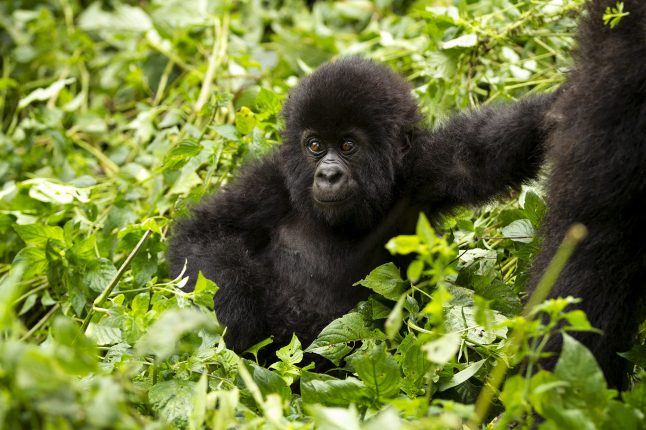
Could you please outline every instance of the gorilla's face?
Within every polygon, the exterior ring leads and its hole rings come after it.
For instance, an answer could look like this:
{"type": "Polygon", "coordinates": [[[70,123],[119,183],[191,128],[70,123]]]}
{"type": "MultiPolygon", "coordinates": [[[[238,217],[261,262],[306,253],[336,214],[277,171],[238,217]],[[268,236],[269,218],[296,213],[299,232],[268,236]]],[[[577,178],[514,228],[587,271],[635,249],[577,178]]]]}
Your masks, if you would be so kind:
{"type": "Polygon", "coordinates": [[[338,206],[348,202],[357,196],[360,190],[359,184],[353,174],[352,167],[362,156],[361,149],[366,147],[366,137],[358,130],[354,130],[323,136],[315,130],[305,130],[301,139],[304,155],[312,164],[314,170],[312,182],[312,196],[315,203],[322,208],[338,206]]]}
{"type": "Polygon", "coordinates": [[[330,226],[363,230],[372,228],[390,207],[395,197],[398,177],[401,173],[407,142],[406,137],[420,119],[416,104],[411,97],[410,88],[403,79],[387,68],[371,62],[354,58],[334,63],[334,67],[322,66],[293,90],[283,110],[286,121],[286,128],[283,134],[285,141],[281,149],[282,162],[281,166],[294,207],[306,216],[312,216],[330,226]]]}

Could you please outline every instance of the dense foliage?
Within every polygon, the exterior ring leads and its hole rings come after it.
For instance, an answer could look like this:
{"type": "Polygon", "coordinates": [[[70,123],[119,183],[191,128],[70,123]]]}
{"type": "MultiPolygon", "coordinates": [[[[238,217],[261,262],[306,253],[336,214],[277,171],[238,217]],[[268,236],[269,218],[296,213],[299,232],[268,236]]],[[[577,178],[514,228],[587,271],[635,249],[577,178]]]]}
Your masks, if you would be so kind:
{"type": "MultiPolygon", "coordinates": [[[[341,55],[357,54],[387,63],[410,79],[430,124],[458,110],[556,89],[570,63],[579,0],[395,0],[318,2],[310,9],[298,0],[154,0],[146,1],[14,0],[0,3],[0,338],[0,428],[58,429],[143,428],[389,428],[459,429],[484,425],[502,429],[515,420],[528,427],[541,415],[544,429],[646,429],[646,386],[637,382],[627,394],[609,390],[591,354],[568,334],[555,372],[538,370],[537,360],[549,330],[591,330],[583,313],[564,309],[574,298],[549,301],[522,313],[527,268],[537,247],[535,233],[545,209],[538,183],[487,207],[461,211],[433,226],[421,215],[416,235],[394,238],[387,246],[392,253],[416,255],[403,280],[394,264],[382,265],[358,283],[376,293],[352,312],[331,323],[312,345],[301,345],[297,338],[280,350],[274,362],[257,364],[255,356],[265,342],[240,357],[226,348],[211,302],[218,287],[202,277],[193,293],[181,292],[182,279],[168,280],[165,250],[171,220],[186,213],[187,206],[231,180],[244,160],[261,155],[280,141],[280,107],[287,90],[318,64],[341,55]],[[475,401],[489,375],[497,375],[526,358],[528,365],[506,379],[488,411],[475,401]],[[323,373],[310,366],[314,353],[330,360],[334,368],[323,373]]],[[[641,346],[626,354],[636,365],[635,382],[646,359],[641,346]]]]}

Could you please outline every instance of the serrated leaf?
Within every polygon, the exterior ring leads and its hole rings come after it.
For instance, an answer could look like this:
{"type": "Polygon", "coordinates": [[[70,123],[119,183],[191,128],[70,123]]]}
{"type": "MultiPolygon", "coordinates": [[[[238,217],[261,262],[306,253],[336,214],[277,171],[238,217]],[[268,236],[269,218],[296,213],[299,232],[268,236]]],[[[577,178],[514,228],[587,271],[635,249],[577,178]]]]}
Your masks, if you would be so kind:
{"type": "Polygon", "coordinates": [[[183,139],[170,150],[166,155],[164,159],[164,170],[168,169],[173,170],[179,169],[185,165],[190,159],[197,156],[204,149],[203,145],[192,139],[183,139]]]}
{"type": "Polygon", "coordinates": [[[535,233],[534,229],[531,223],[528,219],[519,219],[521,220],[516,220],[502,229],[503,236],[514,241],[524,243],[530,243],[533,241],[535,233]]]}
{"type": "Polygon", "coordinates": [[[488,330],[476,323],[475,316],[475,309],[471,307],[456,306],[447,308],[445,315],[445,321],[447,329],[453,332],[465,333],[466,339],[477,344],[484,345],[488,345],[494,342],[498,337],[505,338],[507,331],[507,327],[499,327],[498,324],[503,322],[507,319],[493,311],[494,319],[494,326],[488,330]]]}
{"type": "Polygon", "coordinates": [[[51,239],[63,242],[64,238],[63,229],[57,226],[52,226],[41,224],[28,224],[24,225],[14,225],[13,227],[23,241],[30,245],[43,246],[51,239]]]}
{"type": "Polygon", "coordinates": [[[563,345],[561,354],[554,369],[554,374],[571,384],[567,391],[571,394],[563,397],[566,408],[603,408],[607,403],[609,398],[606,392],[607,386],[605,378],[592,353],[582,344],[568,334],[563,333],[563,345]]]}
{"type": "Polygon", "coordinates": [[[277,393],[284,399],[291,399],[291,391],[282,378],[277,374],[266,368],[260,366],[246,359],[244,362],[248,369],[256,385],[257,385],[264,397],[266,397],[270,394],[277,393]]]}
{"type": "Polygon", "coordinates": [[[199,271],[197,281],[196,279],[195,287],[192,293],[194,303],[206,307],[207,309],[214,310],[214,296],[219,289],[217,285],[212,281],[206,278],[201,271],[199,271]]]}
{"type": "Polygon", "coordinates": [[[300,387],[303,402],[307,404],[313,404],[317,403],[329,406],[346,406],[350,404],[363,404],[370,399],[370,391],[363,382],[356,378],[352,377],[348,377],[344,379],[338,379],[328,375],[303,371],[301,376],[300,387]]]}
{"type": "MultiPolygon", "coordinates": [[[[167,311],[148,329],[147,333],[138,340],[135,347],[138,354],[148,354],[153,355],[160,361],[164,360],[169,357],[176,351],[179,342],[182,337],[188,334],[193,334],[200,330],[205,330],[212,333],[221,333],[221,329],[212,313],[204,313],[192,308],[186,308],[182,309],[171,309],[167,311]]],[[[200,345],[194,345],[195,348],[200,345]]]]}
{"type": "Polygon", "coordinates": [[[400,381],[401,377],[398,364],[392,356],[386,352],[384,344],[371,344],[367,350],[361,349],[348,358],[348,360],[361,380],[370,388],[374,391],[375,395],[378,399],[388,398],[393,396],[399,392],[400,381]]]}
{"type": "Polygon", "coordinates": [[[298,338],[294,333],[290,342],[287,346],[279,349],[276,353],[277,357],[282,361],[286,363],[293,364],[297,364],[301,362],[303,358],[303,352],[301,347],[301,343],[298,338]]]}
{"type": "Polygon", "coordinates": [[[83,280],[84,284],[93,291],[100,293],[107,287],[117,273],[116,269],[110,260],[104,258],[100,258],[95,262],[87,266],[86,269],[83,280]]]}
{"type": "Polygon", "coordinates": [[[48,264],[45,251],[43,248],[34,246],[27,246],[19,251],[14,259],[13,265],[24,264],[25,270],[24,274],[25,278],[29,278],[34,275],[42,273],[46,270],[48,264]]]}
{"type": "Polygon", "coordinates": [[[263,87],[261,87],[256,97],[255,102],[257,109],[262,112],[268,114],[276,114],[280,112],[281,108],[281,101],[277,94],[263,87]]]}
{"type": "Polygon", "coordinates": [[[195,383],[191,381],[176,379],[156,383],[147,394],[152,408],[163,421],[178,428],[185,428],[187,425],[192,412],[193,403],[192,399],[195,391],[195,383]]]}
{"type": "Polygon", "coordinates": [[[391,300],[395,301],[399,299],[408,286],[407,282],[401,279],[399,269],[391,262],[382,265],[373,270],[363,279],[353,285],[361,285],[372,290],[377,293],[391,300]]]}
{"type": "Polygon", "coordinates": [[[90,323],[86,332],[87,336],[91,338],[95,341],[97,345],[101,346],[112,345],[117,344],[123,341],[121,329],[100,324],[90,323]]]}
{"type": "Polygon", "coordinates": [[[314,341],[305,351],[318,354],[328,359],[337,365],[344,356],[349,353],[352,349],[349,343],[367,339],[383,339],[385,336],[380,332],[376,330],[371,330],[363,315],[357,312],[351,312],[333,321],[325,327],[314,341]]]}

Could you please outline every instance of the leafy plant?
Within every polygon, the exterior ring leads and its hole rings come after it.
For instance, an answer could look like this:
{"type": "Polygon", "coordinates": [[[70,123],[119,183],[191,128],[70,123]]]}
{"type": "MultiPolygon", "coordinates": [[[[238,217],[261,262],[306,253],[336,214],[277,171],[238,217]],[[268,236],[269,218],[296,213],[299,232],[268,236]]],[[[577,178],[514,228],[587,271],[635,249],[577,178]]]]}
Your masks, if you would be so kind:
{"type": "MultiPolygon", "coordinates": [[[[530,363],[524,372],[511,375],[493,395],[493,405],[482,421],[498,429],[513,421],[529,429],[536,413],[546,418],[542,428],[643,429],[646,410],[646,390],[641,382],[622,395],[608,389],[591,355],[566,332],[591,329],[582,313],[566,309],[573,298],[545,302],[522,314],[527,269],[537,246],[534,236],[545,209],[538,184],[479,210],[465,210],[432,223],[421,215],[415,235],[395,237],[387,246],[394,255],[409,255],[411,263],[401,271],[392,263],[377,268],[354,286],[373,290],[371,298],[326,327],[314,343],[302,346],[296,336],[265,364],[256,360],[267,340],[240,357],[226,347],[221,326],[212,310],[217,286],[202,276],[191,294],[181,291],[184,279],[168,279],[165,250],[171,220],[184,214],[187,206],[230,181],[241,164],[268,151],[280,141],[280,109],[287,90],[318,64],[340,55],[358,54],[387,63],[410,79],[430,124],[439,123],[449,112],[557,88],[569,63],[579,0],[401,1],[397,0],[317,2],[310,9],[298,0],[99,2],[18,0],[0,3],[0,287],[0,428],[319,428],[462,428],[476,417],[476,399],[496,364],[530,363]],[[544,339],[557,326],[566,343],[558,365],[552,374],[537,367],[544,339]]],[[[638,365],[644,364],[643,347],[638,345],[625,356],[638,365]]],[[[609,14],[625,14],[619,5],[609,14]]]]}

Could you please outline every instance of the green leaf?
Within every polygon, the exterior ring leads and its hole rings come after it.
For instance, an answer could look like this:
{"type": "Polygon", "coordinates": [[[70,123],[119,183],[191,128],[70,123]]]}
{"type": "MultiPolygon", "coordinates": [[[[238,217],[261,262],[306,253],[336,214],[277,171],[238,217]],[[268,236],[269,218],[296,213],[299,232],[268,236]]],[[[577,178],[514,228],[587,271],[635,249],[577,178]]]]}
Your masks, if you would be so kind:
{"type": "Polygon", "coordinates": [[[54,321],[51,332],[53,338],[55,342],[55,352],[60,364],[71,374],[75,374],[80,376],[84,376],[97,370],[98,360],[98,353],[95,343],[82,333],[79,326],[65,317],[59,316],[54,321]]]}
{"type": "Polygon", "coordinates": [[[567,389],[568,394],[563,396],[565,408],[593,409],[598,407],[601,411],[606,406],[609,399],[606,382],[603,374],[590,351],[568,334],[564,333],[562,351],[554,370],[554,374],[571,385],[567,389]]]}
{"type": "Polygon", "coordinates": [[[207,398],[207,390],[208,386],[207,381],[207,374],[203,373],[194,388],[192,400],[191,412],[189,418],[189,429],[202,429],[205,421],[208,403],[207,398]]]}
{"type": "Polygon", "coordinates": [[[264,397],[272,393],[277,393],[284,399],[291,399],[291,391],[282,378],[277,374],[266,368],[260,366],[248,360],[244,360],[244,363],[247,367],[256,385],[257,385],[264,397]]]}
{"type": "Polygon", "coordinates": [[[623,357],[632,363],[635,364],[644,369],[646,369],[646,345],[634,345],[629,351],[618,354],[623,357]]]}
{"type": "Polygon", "coordinates": [[[464,333],[467,340],[480,345],[488,345],[494,342],[498,338],[505,338],[508,329],[500,324],[507,320],[494,311],[493,313],[494,326],[488,329],[476,323],[475,314],[476,310],[472,307],[467,307],[456,306],[449,307],[445,313],[445,321],[447,330],[457,333],[464,333]]]}
{"type": "Polygon", "coordinates": [[[318,354],[328,359],[338,365],[341,359],[353,349],[349,344],[360,340],[373,339],[383,339],[385,336],[380,332],[376,330],[372,330],[362,314],[355,312],[351,312],[333,321],[324,328],[315,340],[305,351],[318,354]]]}
{"type": "Polygon", "coordinates": [[[525,243],[530,243],[534,240],[535,232],[531,222],[527,219],[519,219],[521,220],[516,220],[502,229],[503,236],[513,241],[525,243]]]}
{"type": "Polygon", "coordinates": [[[84,276],[83,281],[86,286],[93,291],[100,293],[106,288],[118,272],[110,260],[103,258],[99,258],[99,259],[87,266],[84,276]]]}
{"type": "Polygon", "coordinates": [[[385,351],[385,344],[374,344],[371,341],[366,349],[362,348],[347,359],[352,366],[359,377],[368,387],[372,389],[378,399],[387,398],[394,396],[399,392],[400,382],[401,377],[397,363],[393,357],[385,351]]]}
{"type": "Polygon", "coordinates": [[[200,152],[204,149],[203,145],[192,139],[183,139],[167,153],[164,159],[164,169],[176,170],[182,167],[192,158],[200,154],[200,152]]]}
{"type": "Polygon", "coordinates": [[[358,412],[356,410],[352,405],[349,409],[334,407],[326,407],[318,405],[311,405],[308,409],[316,427],[314,428],[325,430],[361,430],[361,424],[358,412]]]}
{"type": "Polygon", "coordinates": [[[192,293],[194,303],[203,306],[208,309],[213,310],[214,308],[214,296],[219,289],[217,285],[212,281],[208,279],[199,271],[194,290],[192,293]]]}
{"type": "MultiPolygon", "coordinates": [[[[147,333],[138,340],[135,346],[137,353],[141,355],[146,354],[155,356],[158,361],[165,360],[178,350],[181,341],[183,337],[194,334],[199,330],[204,330],[210,333],[221,333],[221,329],[212,313],[204,313],[192,308],[184,309],[172,309],[166,312],[148,329],[147,333]]],[[[197,349],[200,342],[192,344],[191,349],[197,349]]],[[[142,307],[138,307],[138,312],[142,312],[142,307]]]]}
{"type": "Polygon", "coordinates": [[[150,292],[143,292],[136,295],[132,300],[131,304],[132,316],[137,317],[143,317],[148,311],[150,304],[150,292]]]}
{"type": "Polygon", "coordinates": [[[384,324],[384,328],[388,339],[393,339],[398,333],[401,328],[403,320],[403,307],[406,296],[401,296],[392,310],[388,316],[384,324]]]}
{"type": "Polygon", "coordinates": [[[123,341],[121,329],[116,327],[112,327],[100,324],[90,323],[86,332],[87,336],[94,340],[97,345],[101,346],[112,345],[117,344],[123,341]]]}
{"type": "Polygon", "coordinates": [[[407,282],[401,279],[399,269],[392,263],[386,263],[374,269],[363,279],[353,285],[361,285],[372,290],[377,293],[391,300],[395,301],[399,299],[408,286],[407,282]]]}
{"type": "Polygon", "coordinates": [[[460,335],[456,333],[449,333],[437,339],[427,343],[422,346],[422,350],[426,352],[428,360],[439,365],[444,365],[454,358],[458,351],[462,340],[460,335]]]}
{"type": "Polygon", "coordinates": [[[263,87],[261,87],[255,100],[255,103],[258,110],[266,114],[278,114],[281,109],[281,101],[277,94],[263,87]]]}
{"type": "Polygon", "coordinates": [[[246,135],[251,133],[256,126],[258,122],[253,112],[247,107],[243,106],[236,114],[235,120],[235,124],[237,129],[241,134],[246,135]]]}
{"type": "Polygon", "coordinates": [[[13,227],[23,241],[28,244],[38,246],[44,246],[49,239],[64,242],[63,228],[56,226],[52,226],[41,224],[27,224],[25,225],[14,225],[13,227]]]}
{"type": "Polygon", "coordinates": [[[75,82],[75,78],[68,78],[56,81],[50,85],[46,88],[38,88],[34,90],[29,94],[18,102],[18,106],[21,110],[26,107],[30,104],[36,101],[43,101],[48,100],[58,95],[63,88],[71,83],[75,82]]]}
{"type": "Polygon", "coordinates": [[[525,195],[523,207],[526,215],[528,219],[529,219],[533,226],[539,226],[546,212],[546,206],[542,198],[532,191],[528,191],[525,195]]]}
{"type": "Polygon", "coordinates": [[[160,382],[152,386],[148,393],[148,397],[151,405],[156,414],[165,422],[179,428],[187,427],[189,418],[192,414],[193,402],[193,398],[195,391],[195,382],[178,379],[173,379],[166,381],[160,382]]]}
{"type": "Polygon", "coordinates": [[[471,363],[467,367],[460,371],[456,373],[447,381],[441,382],[438,391],[441,392],[457,386],[461,384],[475,375],[480,369],[486,361],[485,359],[479,361],[471,363]]]}
{"type": "Polygon", "coordinates": [[[80,28],[86,31],[127,32],[144,32],[152,29],[152,22],[149,16],[141,8],[122,4],[115,5],[111,12],[101,11],[101,3],[93,3],[83,11],[78,20],[78,24],[80,28]]]}
{"type": "Polygon", "coordinates": [[[405,255],[413,253],[417,253],[421,251],[421,245],[420,240],[418,236],[406,235],[400,235],[388,241],[386,245],[386,249],[392,254],[401,254],[405,255]]]}
{"type": "Polygon", "coordinates": [[[43,248],[34,246],[27,246],[19,251],[14,259],[13,265],[23,265],[25,268],[24,274],[25,278],[29,278],[35,275],[44,273],[47,268],[48,264],[45,251],[43,248]]]}
{"type": "Polygon", "coordinates": [[[301,343],[295,334],[293,334],[290,343],[286,346],[280,349],[276,353],[277,357],[282,361],[286,363],[293,364],[297,364],[301,362],[303,358],[303,352],[301,347],[301,343]]]}
{"type": "Polygon", "coordinates": [[[344,379],[338,379],[328,375],[303,371],[301,376],[300,389],[303,402],[307,404],[313,404],[317,403],[329,406],[347,406],[351,404],[365,404],[371,397],[370,391],[363,382],[358,379],[352,377],[348,377],[344,379]]]}

